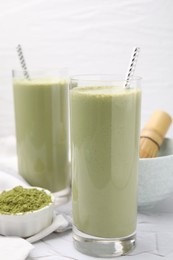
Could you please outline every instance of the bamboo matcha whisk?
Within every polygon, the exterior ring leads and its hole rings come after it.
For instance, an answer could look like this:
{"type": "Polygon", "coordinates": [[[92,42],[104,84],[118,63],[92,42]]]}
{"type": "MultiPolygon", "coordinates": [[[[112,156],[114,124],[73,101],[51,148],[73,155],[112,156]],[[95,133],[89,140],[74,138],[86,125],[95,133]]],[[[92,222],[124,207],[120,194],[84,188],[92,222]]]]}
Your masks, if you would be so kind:
{"type": "Polygon", "coordinates": [[[164,139],[164,137],[168,129],[171,124],[172,120],[171,116],[167,113],[163,111],[155,111],[145,126],[142,130],[140,138],[140,158],[149,158],[156,157],[162,143],[164,139]]]}

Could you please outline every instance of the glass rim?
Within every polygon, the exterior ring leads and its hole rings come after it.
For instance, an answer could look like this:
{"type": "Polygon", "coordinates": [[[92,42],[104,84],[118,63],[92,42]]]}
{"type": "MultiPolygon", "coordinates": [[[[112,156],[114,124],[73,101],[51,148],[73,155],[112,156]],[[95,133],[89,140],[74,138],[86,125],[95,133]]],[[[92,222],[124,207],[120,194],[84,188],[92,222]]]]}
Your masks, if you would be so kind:
{"type": "Polygon", "coordinates": [[[33,80],[39,78],[43,78],[47,77],[52,78],[63,78],[69,81],[69,75],[68,68],[66,67],[59,67],[53,68],[49,67],[51,68],[43,68],[32,70],[12,69],[11,71],[11,75],[13,79],[18,79],[33,80]]]}
{"type": "Polygon", "coordinates": [[[44,67],[46,68],[34,69],[30,69],[32,70],[28,69],[26,70],[25,68],[25,70],[21,68],[22,69],[13,69],[11,70],[13,74],[14,72],[18,73],[22,73],[26,72],[31,73],[29,72],[33,73],[31,72],[36,73],[44,72],[48,71],[46,72],[53,71],[68,71],[68,68],[66,67],[58,67],[48,68],[44,67]]]}
{"type": "MultiPolygon", "coordinates": [[[[124,82],[127,80],[121,76],[123,75],[117,74],[76,74],[74,75],[69,76],[71,82],[72,81],[78,81],[95,82],[101,81],[112,82],[114,81],[119,82],[124,82]]],[[[130,81],[134,82],[132,81],[142,80],[142,77],[138,76],[133,76],[130,80],[130,81]]]]}

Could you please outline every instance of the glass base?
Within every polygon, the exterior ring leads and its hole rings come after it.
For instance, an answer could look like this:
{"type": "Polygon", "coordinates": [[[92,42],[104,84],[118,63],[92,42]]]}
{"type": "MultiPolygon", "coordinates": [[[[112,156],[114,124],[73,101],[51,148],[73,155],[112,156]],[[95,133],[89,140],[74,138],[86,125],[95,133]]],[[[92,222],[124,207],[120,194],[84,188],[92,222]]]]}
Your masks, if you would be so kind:
{"type": "Polygon", "coordinates": [[[131,235],[126,237],[116,238],[104,238],[91,236],[84,233],[80,231],[75,227],[73,227],[73,242],[76,249],[82,253],[86,254],[87,255],[98,257],[113,257],[118,256],[125,255],[135,248],[136,236],[135,232],[131,235]]]}
{"type": "Polygon", "coordinates": [[[72,188],[68,187],[67,188],[58,192],[53,193],[53,194],[55,198],[55,205],[61,205],[66,203],[70,200],[71,194],[71,189],[72,188]]]}

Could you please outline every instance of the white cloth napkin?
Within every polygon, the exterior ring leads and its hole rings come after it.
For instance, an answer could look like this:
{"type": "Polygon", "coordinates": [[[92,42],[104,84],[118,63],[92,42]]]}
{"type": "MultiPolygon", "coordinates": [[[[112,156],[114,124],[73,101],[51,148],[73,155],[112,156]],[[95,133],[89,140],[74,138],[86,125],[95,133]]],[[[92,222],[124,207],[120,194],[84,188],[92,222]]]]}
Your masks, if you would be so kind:
{"type": "Polygon", "coordinates": [[[6,189],[11,189],[16,186],[20,185],[25,187],[29,186],[24,180],[20,179],[20,177],[18,178],[14,177],[11,175],[2,171],[0,171],[0,191],[2,191],[6,189]]]}
{"type": "Polygon", "coordinates": [[[0,236],[0,259],[3,260],[25,260],[31,250],[33,249],[33,245],[32,245],[24,239],[16,237],[6,237],[0,236]]]}

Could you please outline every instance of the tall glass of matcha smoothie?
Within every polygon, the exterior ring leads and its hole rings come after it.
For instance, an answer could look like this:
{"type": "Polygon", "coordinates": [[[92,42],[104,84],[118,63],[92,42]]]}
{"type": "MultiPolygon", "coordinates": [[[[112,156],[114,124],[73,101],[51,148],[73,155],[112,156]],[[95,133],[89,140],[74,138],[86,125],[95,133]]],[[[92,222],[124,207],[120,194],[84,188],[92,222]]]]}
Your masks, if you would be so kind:
{"type": "Polygon", "coordinates": [[[15,114],[16,132],[17,148],[19,172],[29,184],[45,188],[58,194],[55,194],[64,198],[68,197],[70,191],[69,187],[70,183],[69,160],[69,120],[68,97],[68,79],[65,71],[56,69],[58,70],[44,71],[31,71],[29,79],[25,78],[22,71],[13,71],[13,84],[14,102],[15,114]]]}
{"type": "Polygon", "coordinates": [[[84,75],[72,77],[70,84],[70,99],[71,143],[72,169],[72,187],[73,225],[73,238],[75,247],[80,251],[87,254],[99,257],[106,257],[123,255],[130,251],[135,245],[135,239],[137,215],[137,190],[138,168],[139,146],[140,115],[141,99],[140,78],[133,78],[131,82],[130,88],[124,88],[124,81],[111,75],[84,75]]]}

